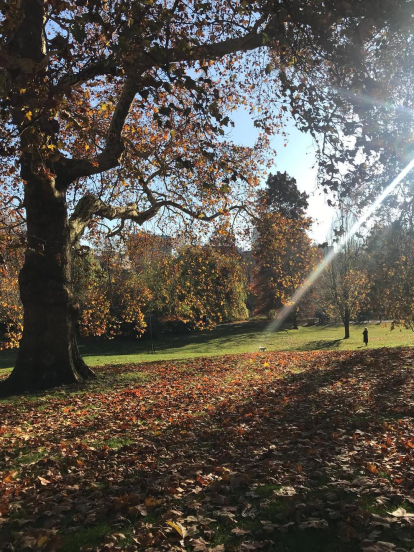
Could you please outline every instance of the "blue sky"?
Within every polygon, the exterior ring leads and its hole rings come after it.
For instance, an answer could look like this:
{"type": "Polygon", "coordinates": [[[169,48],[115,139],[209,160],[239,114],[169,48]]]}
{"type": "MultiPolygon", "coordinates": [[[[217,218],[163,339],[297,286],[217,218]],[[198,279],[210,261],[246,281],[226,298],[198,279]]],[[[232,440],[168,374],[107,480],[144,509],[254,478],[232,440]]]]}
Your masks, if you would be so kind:
{"type": "MultiPolygon", "coordinates": [[[[288,133],[287,144],[285,148],[286,139],[279,134],[272,140],[272,146],[277,152],[271,172],[286,172],[297,180],[298,187],[301,191],[305,191],[310,195],[308,214],[315,221],[310,234],[312,239],[318,243],[326,241],[329,232],[334,211],[327,206],[325,195],[322,190],[317,188],[316,183],[317,170],[315,166],[315,148],[310,135],[297,130],[292,119],[283,130],[288,133]]],[[[254,146],[258,133],[249,115],[241,110],[231,116],[236,125],[230,137],[236,142],[246,146],[254,146]]]]}

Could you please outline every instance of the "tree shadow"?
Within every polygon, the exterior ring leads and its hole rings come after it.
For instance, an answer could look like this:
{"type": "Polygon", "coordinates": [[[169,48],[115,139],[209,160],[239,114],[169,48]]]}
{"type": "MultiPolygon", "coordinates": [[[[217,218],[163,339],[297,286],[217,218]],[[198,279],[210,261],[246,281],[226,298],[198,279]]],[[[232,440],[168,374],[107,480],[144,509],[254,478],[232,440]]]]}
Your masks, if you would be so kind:
{"type": "Polygon", "coordinates": [[[302,346],[297,348],[298,351],[304,351],[325,350],[329,350],[333,349],[338,348],[342,340],[340,339],[336,339],[332,340],[322,340],[312,341],[307,343],[302,346]]]}
{"type": "MultiPolygon", "coordinates": [[[[183,411],[177,418],[175,408],[188,400],[190,375],[180,370],[169,376],[175,395],[152,395],[146,410],[140,410],[142,382],[107,396],[93,387],[96,383],[78,386],[85,394],[85,400],[78,399],[78,409],[90,408],[91,419],[80,423],[60,424],[61,419],[74,403],[73,396],[50,405],[39,397],[38,405],[21,403],[29,417],[37,406],[47,408],[48,420],[41,438],[54,445],[46,457],[25,468],[27,477],[34,470],[37,488],[42,497],[36,516],[28,518],[28,529],[36,524],[39,516],[50,517],[50,512],[69,508],[66,515],[55,515],[56,526],[63,534],[67,526],[81,530],[84,519],[79,513],[87,510],[89,527],[103,520],[113,528],[137,514],[136,504],[153,509],[160,518],[164,513],[179,506],[187,514],[195,509],[199,516],[215,517],[223,505],[238,516],[240,523],[249,512],[272,522],[297,524],[317,512],[318,518],[327,515],[321,504],[328,492],[340,493],[341,488],[329,485],[360,477],[371,450],[363,439],[355,441],[355,430],[369,432],[376,439],[384,419],[413,415],[413,407],[408,399],[414,383],[414,370],[403,367],[412,360],[412,350],[378,349],[374,351],[318,353],[305,371],[288,375],[271,383],[247,388],[210,406],[199,404],[200,413],[183,411]],[[281,486],[294,487],[299,499],[270,497],[267,506],[257,498],[257,485],[272,490],[281,486]],[[114,398],[118,407],[93,419],[93,404],[106,401],[109,408],[114,398]],[[113,447],[97,441],[99,432],[105,428],[110,429],[113,447]],[[363,464],[354,453],[354,444],[361,442],[363,464]],[[299,515],[295,505],[310,502],[307,512],[299,515]],[[61,490],[67,488],[71,494],[70,504],[61,490]],[[128,443],[126,429],[131,430],[138,426],[128,443]],[[148,430],[140,431],[142,421],[149,425],[148,430]],[[42,486],[42,478],[52,482],[42,486]],[[131,425],[131,415],[137,420],[131,425]]],[[[10,505],[29,508],[31,496],[11,495],[10,505]]],[[[288,533],[289,550],[304,550],[296,535],[288,533]]],[[[334,541],[342,551],[336,532],[341,526],[327,517],[334,541]]],[[[3,527],[12,535],[18,524],[12,517],[3,527]]],[[[120,380],[124,375],[121,369],[113,369],[113,378],[120,380]]],[[[358,499],[349,493],[343,498],[346,504],[358,499]]],[[[156,374],[164,364],[148,369],[156,374]]],[[[314,550],[331,550],[327,544],[314,550]]],[[[222,379],[231,375],[223,369],[222,379]]],[[[200,377],[205,368],[200,363],[200,377]]],[[[349,550],[357,549],[350,543],[349,550]]]]}
{"type": "Polygon", "coordinates": [[[0,351],[0,370],[9,369],[14,366],[17,356],[17,349],[11,351],[9,350],[4,351],[0,351]]]}
{"type": "MultiPolygon", "coordinates": [[[[249,345],[259,339],[261,335],[266,335],[266,329],[269,321],[249,321],[245,322],[220,324],[211,330],[192,331],[187,333],[159,333],[153,340],[155,352],[159,353],[177,351],[188,346],[192,347],[192,353],[204,353],[208,347],[215,351],[226,351],[230,346],[235,349],[240,345],[249,345]]],[[[79,348],[83,357],[96,356],[116,356],[146,354],[151,346],[151,339],[144,339],[118,338],[110,341],[104,338],[87,338],[79,340],[79,348]]],[[[281,332],[286,330],[282,328],[281,332]]]]}

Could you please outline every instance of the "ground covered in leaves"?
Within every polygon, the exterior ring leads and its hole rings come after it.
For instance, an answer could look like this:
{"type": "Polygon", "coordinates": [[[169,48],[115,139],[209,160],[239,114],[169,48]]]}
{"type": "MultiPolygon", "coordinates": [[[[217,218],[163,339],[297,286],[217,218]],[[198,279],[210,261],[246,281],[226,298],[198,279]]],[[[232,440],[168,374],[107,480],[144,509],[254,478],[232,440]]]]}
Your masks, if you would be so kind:
{"type": "Polygon", "coordinates": [[[287,353],[273,352],[100,368],[98,380],[85,386],[69,387],[50,394],[31,395],[0,401],[0,550],[93,550],[284,551],[304,550],[327,551],[401,551],[414,549],[414,349],[402,348],[338,352],[287,353]]]}

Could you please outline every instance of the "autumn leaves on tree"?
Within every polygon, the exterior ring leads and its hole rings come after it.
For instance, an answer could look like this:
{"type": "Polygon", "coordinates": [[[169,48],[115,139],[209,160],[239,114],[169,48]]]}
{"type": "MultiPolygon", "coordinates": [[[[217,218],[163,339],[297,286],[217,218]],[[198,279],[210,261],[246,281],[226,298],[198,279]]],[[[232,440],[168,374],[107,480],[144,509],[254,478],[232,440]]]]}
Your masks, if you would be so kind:
{"type": "MultiPolygon", "coordinates": [[[[24,218],[27,234],[24,265],[19,276],[20,294],[24,309],[24,330],[15,369],[3,387],[4,392],[48,387],[94,377],[82,360],[76,344],[75,326],[78,314],[71,277],[74,252],[84,234],[98,232],[104,220],[111,235],[161,216],[192,218],[209,221],[244,209],[267,161],[269,141],[285,111],[289,108],[301,126],[324,138],[320,155],[335,151],[335,161],[352,160],[351,150],[340,147],[339,131],[352,102],[336,92],[327,100],[328,81],[337,90],[352,86],[365,92],[369,83],[365,73],[383,59],[375,46],[381,31],[399,47],[388,52],[400,51],[405,38],[403,21],[412,6],[404,0],[378,2],[261,1],[220,2],[137,0],[0,0],[0,64],[1,126],[0,149],[3,174],[2,205],[24,218]],[[236,146],[225,133],[232,127],[231,113],[241,105],[252,111],[260,135],[255,148],[236,146]]],[[[328,174],[327,186],[335,187],[335,166],[326,165],[328,174]]],[[[12,224],[14,220],[6,218],[1,224],[12,224]]]]}
{"type": "MultiPolygon", "coordinates": [[[[260,194],[253,246],[253,253],[256,263],[253,273],[253,291],[256,298],[256,313],[271,316],[275,316],[282,307],[288,304],[293,294],[301,285],[311,271],[317,257],[315,247],[311,247],[311,241],[305,231],[309,229],[311,221],[305,214],[307,206],[307,195],[298,191],[295,180],[284,173],[277,173],[268,177],[265,189],[260,194]]],[[[294,309],[293,316],[294,327],[297,328],[297,316],[300,306],[307,305],[304,301],[294,309]]]]}

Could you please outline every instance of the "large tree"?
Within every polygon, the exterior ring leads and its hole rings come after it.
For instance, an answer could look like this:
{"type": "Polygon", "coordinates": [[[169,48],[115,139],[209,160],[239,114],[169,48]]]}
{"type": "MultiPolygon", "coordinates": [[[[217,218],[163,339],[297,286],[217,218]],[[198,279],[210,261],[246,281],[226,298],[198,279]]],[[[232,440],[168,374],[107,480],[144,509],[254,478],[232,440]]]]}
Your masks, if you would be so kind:
{"type": "Polygon", "coordinates": [[[279,171],[275,174],[270,173],[267,179],[265,187],[259,193],[260,201],[263,207],[269,211],[277,212],[282,216],[289,219],[296,220],[305,217],[309,196],[304,192],[300,192],[295,178],[289,176],[286,172],[282,173],[279,171]]]}
{"type": "MultiPolygon", "coordinates": [[[[306,193],[300,193],[295,179],[290,177],[285,173],[278,172],[274,175],[270,174],[265,186],[259,195],[253,247],[253,254],[256,264],[253,270],[253,291],[256,297],[256,313],[274,317],[283,306],[288,305],[291,297],[300,286],[309,274],[314,260],[314,249],[311,245],[311,241],[305,232],[310,228],[311,220],[304,214],[308,204],[308,197],[306,193]]],[[[293,309],[294,327],[297,328],[297,308],[293,309]]]]}
{"type": "Polygon", "coordinates": [[[319,0],[242,0],[238,2],[179,0],[0,0],[0,113],[2,120],[0,131],[4,191],[0,192],[26,219],[27,239],[24,265],[19,278],[20,292],[24,310],[24,330],[14,371],[3,385],[3,391],[20,391],[79,381],[94,376],[79,354],[75,333],[77,310],[71,283],[72,254],[76,245],[88,229],[96,230],[99,220],[118,221],[119,226],[109,225],[109,233],[120,232],[129,220],[139,225],[167,211],[208,221],[241,205],[236,201],[258,182],[258,166],[264,162],[264,154],[279,108],[272,111],[275,98],[289,98],[294,114],[317,132],[329,132],[330,106],[323,98],[328,78],[340,86],[364,80],[365,60],[375,58],[375,42],[382,31],[390,39],[399,33],[398,17],[412,6],[408,0],[357,1],[319,0]],[[263,132],[255,150],[234,146],[225,134],[232,110],[243,104],[253,111],[258,104],[256,124],[263,132]]]}
{"type": "Polygon", "coordinates": [[[157,315],[160,321],[174,326],[177,322],[186,325],[188,329],[211,327],[218,323],[225,321],[243,319],[247,317],[247,310],[245,305],[246,293],[246,279],[243,268],[241,256],[237,252],[231,253],[222,251],[218,248],[208,244],[206,245],[185,245],[177,250],[176,255],[164,257],[158,265],[156,272],[148,285],[153,295],[153,307],[152,312],[157,315]]]}

